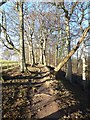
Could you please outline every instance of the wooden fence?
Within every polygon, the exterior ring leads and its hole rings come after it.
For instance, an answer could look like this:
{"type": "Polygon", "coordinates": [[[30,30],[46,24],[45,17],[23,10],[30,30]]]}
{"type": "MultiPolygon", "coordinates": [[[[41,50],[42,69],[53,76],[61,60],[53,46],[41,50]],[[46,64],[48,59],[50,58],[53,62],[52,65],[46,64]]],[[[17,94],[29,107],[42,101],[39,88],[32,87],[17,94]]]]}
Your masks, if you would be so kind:
{"type": "Polygon", "coordinates": [[[19,66],[19,62],[15,61],[1,61],[0,64],[0,73],[3,71],[8,71],[6,70],[13,69],[15,67],[19,66]]]}

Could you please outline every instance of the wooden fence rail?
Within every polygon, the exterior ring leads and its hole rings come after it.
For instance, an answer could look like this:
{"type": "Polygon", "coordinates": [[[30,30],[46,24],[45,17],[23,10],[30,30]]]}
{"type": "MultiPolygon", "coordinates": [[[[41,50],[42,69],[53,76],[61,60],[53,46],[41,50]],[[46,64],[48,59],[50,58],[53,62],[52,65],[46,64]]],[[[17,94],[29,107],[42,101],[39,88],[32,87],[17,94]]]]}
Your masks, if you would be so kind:
{"type": "Polygon", "coordinates": [[[6,71],[15,67],[19,66],[19,62],[14,61],[16,62],[10,61],[11,62],[6,61],[8,62],[0,62],[0,72],[5,71],[6,71]]]}

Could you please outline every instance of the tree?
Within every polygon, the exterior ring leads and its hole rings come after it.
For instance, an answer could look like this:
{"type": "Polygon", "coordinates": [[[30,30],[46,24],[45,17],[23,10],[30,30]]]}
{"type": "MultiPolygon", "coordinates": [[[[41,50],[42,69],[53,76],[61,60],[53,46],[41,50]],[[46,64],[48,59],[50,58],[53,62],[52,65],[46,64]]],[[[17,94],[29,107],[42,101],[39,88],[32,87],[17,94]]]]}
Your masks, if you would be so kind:
{"type": "Polygon", "coordinates": [[[7,0],[2,0],[2,2],[0,2],[0,6],[1,6],[7,2],[7,0]]]}
{"type": "Polygon", "coordinates": [[[3,10],[2,15],[2,24],[0,24],[1,30],[1,31],[4,35],[4,37],[0,36],[1,39],[0,39],[3,45],[8,49],[13,50],[18,54],[20,53],[19,49],[17,49],[12,40],[11,39],[11,38],[7,31],[7,23],[6,18],[6,14],[3,10]]]}
{"type": "Polygon", "coordinates": [[[40,29],[39,30],[40,33],[39,33],[39,37],[40,37],[40,63],[46,65],[46,44],[47,44],[47,30],[45,25],[44,15],[45,15],[45,17],[46,17],[45,13],[41,13],[40,11],[38,16],[39,16],[38,19],[39,19],[40,29]],[[40,17],[40,18],[39,17],[40,17]]]}
{"type": "MultiPolygon", "coordinates": [[[[23,72],[24,72],[26,68],[25,61],[25,54],[24,39],[24,17],[23,8],[24,10],[23,5],[25,3],[22,2],[18,3],[20,2],[15,3],[18,5],[16,6],[18,10],[19,17],[20,21],[20,28],[19,33],[21,34],[18,34],[20,38],[20,47],[18,50],[11,39],[10,35],[10,31],[8,34],[7,29],[7,25],[6,16],[5,16],[7,13],[4,15],[4,21],[5,25],[1,24],[2,29],[6,37],[4,38],[6,39],[1,38],[1,40],[5,47],[11,50],[13,50],[17,52],[19,54],[20,58],[20,71],[23,72]]],[[[11,22],[13,20],[12,18],[11,22]]],[[[3,12],[4,14],[4,11],[3,12]]]]}
{"type": "Polygon", "coordinates": [[[24,10],[23,5],[25,3],[21,2],[17,4],[19,4],[19,12],[20,26],[20,71],[23,72],[26,70],[25,56],[25,52],[24,39],[24,19],[23,8],[24,10]]]}
{"type": "MultiPolygon", "coordinates": [[[[70,7],[69,11],[67,8],[68,5],[65,5],[68,3],[64,2],[64,0],[62,2],[58,2],[58,1],[51,3],[53,5],[57,7],[58,9],[62,9],[64,11],[65,19],[65,27],[66,29],[65,30],[67,38],[66,36],[67,51],[67,53],[68,55],[71,49],[71,40],[70,37],[71,39],[70,30],[70,20],[74,11],[75,8],[78,3],[79,2],[71,3],[72,4],[68,6],[70,7]]],[[[66,78],[70,80],[72,79],[72,63],[71,58],[68,60],[66,74],[66,78]]]]}
{"type": "Polygon", "coordinates": [[[62,61],[63,62],[60,62],[58,66],[54,69],[56,73],[57,72],[63,67],[63,66],[70,58],[76,51],[79,47],[80,45],[84,40],[87,34],[90,29],[90,26],[86,28],[83,33],[77,44],[70,52],[62,61]]]}
{"type": "Polygon", "coordinates": [[[28,17],[26,17],[27,21],[26,19],[26,24],[27,24],[25,28],[25,33],[27,34],[25,34],[27,38],[28,43],[29,47],[28,45],[29,49],[29,63],[31,63],[31,65],[34,65],[35,63],[34,48],[33,43],[34,31],[34,27],[35,17],[32,13],[32,15],[28,15],[28,17]],[[30,22],[32,23],[29,23],[30,22]]]}
{"type": "MultiPolygon", "coordinates": [[[[49,65],[56,65],[58,60],[58,63],[60,63],[60,59],[62,64],[62,59],[70,53],[71,49],[71,41],[75,40],[74,41],[75,44],[75,42],[76,36],[80,37],[81,33],[81,29],[83,26],[80,21],[84,20],[83,19],[83,15],[79,20],[77,20],[78,16],[75,16],[76,12],[77,11],[82,10],[82,8],[78,2],[66,3],[65,2],[54,4],[44,3],[40,3],[40,7],[35,4],[31,5],[31,7],[27,6],[27,8],[25,8],[26,3],[22,3],[16,2],[17,3],[18,13],[17,12],[15,9],[15,2],[12,9],[14,14],[8,14],[8,12],[5,14],[7,14],[6,21],[7,25],[6,26],[2,26],[2,29],[6,32],[7,36],[7,40],[4,39],[3,42],[3,44],[7,45],[7,47],[8,48],[18,51],[20,59],[21,72],[22,71],[26,70],[25,65],[26,61],[25,60],[26,58],[24,57],[29,56],[29,63],[31,60],[33,65],[36,61],[35,60],[39,61],[40,59],[40,63],[46,65],[49,61],[49,65]],[[13,38],[14,35],[19,38],[17,41],[14,39],[13,38]],[[78,25],[79,27],[78,31],[77,28],[78,27],[72,27],[74,25],[78,25]],[[25,50],[29,48],[29,52],[25,50]],[[16,47],[16,44],[18,44],[18,47],[16,47]],[[20,43],[19,45],[19,40],[20,38],[20,43]],[[20,22],[19,24],[19,20],[20,18],[20,22]],[[30,55],[31,53],[31,57],[30,59],[30,55]],[[79,21],[80,23],[80,24],[78,23],[79,21]],[[75,32],[72,31],[75,30],[75,32]],[[15,34],[12,33],[15,32],[15,34]],[[6,44],[6,40],[7,42],[7,44],[6,44]],[[81,23],[81,28],[80,26],[81,23]],[[37,56],[38,58],[35,57],[37,56]],[[49,60],[46,59],[48,58],[49,60]],[[10,20],[10,24],[9,22],[10,20]],[[28,48],[27,46],[28,44],[28,48]],[[37,49],[38,47],[38,51],[37,49]],[[37,50],[37,54],[36,52],[37,50]],[[50,58],[49,56],[50,54],[50,58]]],[[[72,68],[72,64],[71,59],[72,58],[68,59],[68,64],[67,75],[71,80],[72,68]]]]}
{"type": "MultiPolygon", "coordinates": [[[[75,8],[78,3],[79,2],[75,2],[72,6],[71,5],[70,12],[68,10],[65,6],[65,2],[64,1],[60,3],[56,6],[60,8],[60,6],[63,10],[65,14],[65,19],[66,31],[65,29],[67,38],[66,40],[67,46],[67,53],[68,55],[71,50],[71,41],[70,37],[71,39],[70,32],[70,20],[75,8]]],[[[72,78],[72,64],[71,57],[68,61],[67,65],[66,78],[70,80],[71,82],[72,78]]]]}

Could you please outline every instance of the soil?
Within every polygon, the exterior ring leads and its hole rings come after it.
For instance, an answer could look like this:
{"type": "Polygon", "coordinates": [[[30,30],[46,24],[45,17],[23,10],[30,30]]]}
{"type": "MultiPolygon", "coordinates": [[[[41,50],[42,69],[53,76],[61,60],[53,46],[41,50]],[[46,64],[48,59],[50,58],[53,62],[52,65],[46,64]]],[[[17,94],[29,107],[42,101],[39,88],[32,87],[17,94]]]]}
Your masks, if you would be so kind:
{"type": "Polygon", "coordinates": [[[2,77],[3,77],[2,90],[2,96],[3,94],[2,101],[2,119],[9,120],[89,120],[90,118],[90,107],[89,102],[90,98],[89,95],[88,90],[84,90],[77,84],[72,84],[67,80],[65,79],[64,74],[66,74],[62,71],[60,71],[56,77],[52,74],[50,74],[50,70],[49,68],[42,65],[38,65],[33,67],[29,66],[28,67],[29,71],[27,71],[24,73],[20,73],[19,68],[16,68],[12,70],[6,71],[8,72],[3,72],[2,77]]]}

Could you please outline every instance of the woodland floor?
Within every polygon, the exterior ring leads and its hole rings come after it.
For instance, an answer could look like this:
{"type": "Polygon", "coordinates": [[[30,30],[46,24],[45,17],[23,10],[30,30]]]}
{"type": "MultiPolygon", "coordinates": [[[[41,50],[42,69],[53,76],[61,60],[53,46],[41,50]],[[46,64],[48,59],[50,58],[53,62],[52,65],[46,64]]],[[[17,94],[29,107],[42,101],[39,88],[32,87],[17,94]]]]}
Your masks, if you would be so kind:
{"type": "Polygon", "coordinates": [[[30,72],[21,73],[19,72],[19,68],[16,68],[12,70],[9,70],[9,71],[2,74],[4,81],[2,85],[2,95],[3,93],[2,102],[2,119],[5,120],[90,120],[90,107],[89,100],[90,100],[88,91],[83,91],[80,86],[76,84],[72,85],[69,81],[64,78],[64,72],[60,72],[57,76],[58,80],[57,81],[54,75],[45,74],[50,70],[46,67],[41,65],[38,65],[34,67],[28,67],[29,70],[30,68],[30,72]]]}

